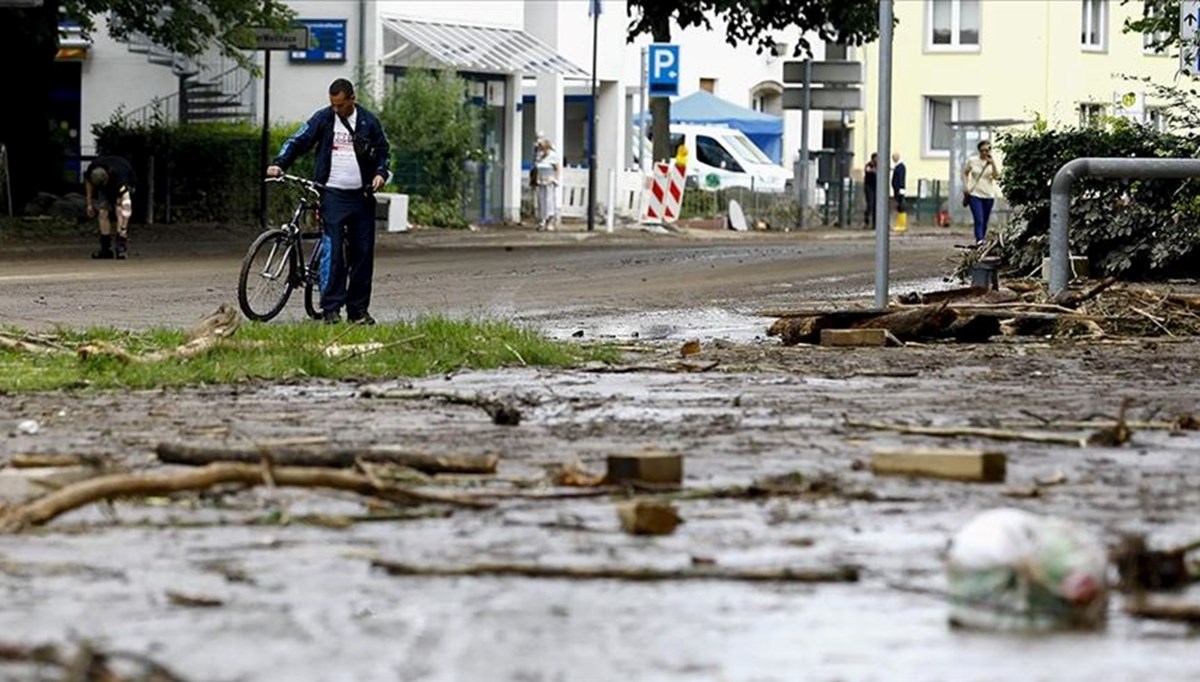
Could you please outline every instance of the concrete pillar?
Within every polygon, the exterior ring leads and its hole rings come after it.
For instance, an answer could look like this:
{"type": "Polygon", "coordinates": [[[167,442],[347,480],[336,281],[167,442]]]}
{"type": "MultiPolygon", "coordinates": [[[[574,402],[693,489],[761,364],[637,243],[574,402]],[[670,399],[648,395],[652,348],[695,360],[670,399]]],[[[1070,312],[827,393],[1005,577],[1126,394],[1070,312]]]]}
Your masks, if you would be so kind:
{"type": "Polygon", "coordinates": [[[536,88],[536,131],[543,133],[550,139],[556,149],[562,151],[564,140],[563,136],[564,100],[564,82],[562,76],[557,74],[538,74],[536,88]]]}
{"type": "Polygon", "coordinates": [[[520,105],[522,94],[522,73],[516,73],[508,76],[505,87],[505,108],[504,153],[505,159],[502,204],[503,202],[503,220],[515,223],[520,222],[521,186],[521,163],[522,159],[521,136],[523,117],[520,105]]]}
{"type": "Polygon", "coordinates": [[[618,183],[625,166],[626,155],[625,142],[626,99],[621,82],[604,80],[597,83],[597,104],[596,111],[598,120],[596,132],[597,156],[596,207],[607,205],[609,198],[609,171],[615,170],[618,183]]]}

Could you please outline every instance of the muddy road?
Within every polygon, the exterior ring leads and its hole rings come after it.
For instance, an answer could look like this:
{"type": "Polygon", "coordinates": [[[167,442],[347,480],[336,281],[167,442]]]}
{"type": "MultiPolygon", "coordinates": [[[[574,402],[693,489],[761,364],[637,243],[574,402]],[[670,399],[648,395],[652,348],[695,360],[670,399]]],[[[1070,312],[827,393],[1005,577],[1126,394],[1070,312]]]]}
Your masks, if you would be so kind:
{"type": "MultiPolygon", "coordinates": [[[[806,494],[760,499],[695,499],[676,503],[685,522],[671,537],[639,538],[621,533],[611,498],[541,500],[503,497],[488,511],[417,509],[409,519],[358,523],[335,529],[280,518],[367,512],[360,497],[283,489],[122,502],[83,509],[29,534],[0,537],[0,640],[29,643],[92,640],[104,647],[145,653],[191,680],[740,680],[1192,680],[1200,659],[1196,630],[1126,617],[1117,596],[1101,633],[1034,635],[957,632],[947,627],[940,559],[947,538],[975,511],[1006,505],[1078,519],[1112,542],[1120,532],[1145,532],[1156,546],[1196,540],[1200,489],[1200,433],[1147,429],[1120,449],[929,438],[847,427],[848,420],[1032,429],[1039,420],[1073,421],[1115,412],[1123,396],[1134,398],[1131,418],[1157,422],[1200,410],[1200,341],[1144,340],[1090,344],[1032,341],[856,350],[779,347],[752,311],[825,296],[870,301],[873,242],[863,238],[714,238],[552,235],[550,239],[485,234],[397,240],[381,250],[375,313],[383,321],[424,312],[511,317],[558,335],[618,339],[643,366],[677,359],[679,339],[697,337],[716,368],[703,373],[555,371],[522,368],[448,375],[381,385],[512,396],[524,405],[520,426],[497,426],[475,406],[367,397],[357,382],[315,382],[118,393],[79,391],[0,396],[0,458],[31,452],[110,453],[133,467],[155,468],[153,446],[162,440],[217,445],[302,437],[410,447],[437,453],[501,454],[500,475],[494,481],[434,480],[427,486],[469,494],[510,493],[564,461],[602,472],[606,455],[653,445],[684,453],[687,488],[740,485],[772,475],[819,482],[806,494]],[[372,557],[448,567],[493,561],[555,565],[681,567],[697,561],[731,567],[860,565],[862,580],[849,584],[636,583],[505,578],[392,577],[370,567],[372,557]],[[1003,486],[874,477],[860,466],[873,447],[902,445],[989,447],[1009,455],[1008,485],[1062,477],[1031,500],[1006,497],[1003,486]],[[169,600],[170,591],[219,599],[218,608],[190,608],[169,600]],[[40,423],[35,435],[16,432],[24,418],[40,423]]],[[[26,327],[115,323],[119,326],[186,325],[231,295],[238,254],[208,245],[186,244],[120,264],[38,257],[4,260],[0,320],[26,327]]],[[[916,237],[901,241],[892,256],[898,288],[936,284],[952,238],[916,237]]],[[[30,670],[0,664],[0,679],[32,679],[30,670]]],[[[534,493],[562,492],[546,485],[518,489],[534,493]]]]}

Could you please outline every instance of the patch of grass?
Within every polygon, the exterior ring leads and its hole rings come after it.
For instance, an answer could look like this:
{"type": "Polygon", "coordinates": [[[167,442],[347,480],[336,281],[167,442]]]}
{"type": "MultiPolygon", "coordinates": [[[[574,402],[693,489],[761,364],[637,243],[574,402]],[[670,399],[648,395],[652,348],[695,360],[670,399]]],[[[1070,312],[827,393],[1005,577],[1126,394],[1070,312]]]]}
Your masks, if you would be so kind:
{"type": "MultiPolygon", "coordinates": [[[[519,365],[569,367],[589,361],[618,361],[620,352],[603,346],[586,346],[549,340],[533,331],[502,321],[470,321],[428,317],[410,321],[369,327],[310,323],[244,323],[235,334],[204,354],[188,359],[173,358],[149,362],[127,361],[104,355],[81,359],[73,352],[42,354],[0,349],[0,391],[13,392],[79,387],[140,389],[173,386],[236,383],[251,380],[285,380],[309,377],[339,379],[379,379],[421,376],[467,368],[486,369],[519,365]],[[375,343],[384,347],[371,351],[353,345],[375,343]],[[344,353],[330,356],[326,349],[340,348],[344,353]]],[[[81,331],[62,328],[38,338],[52,340],[57,346],[73,350],[85,344],[102,342],[118,346],[133,356],[175,348],[187,341],[184,331],[169,329],[129,331],[100,327],[81,331]]],[[[4,334],[19,338],[25,332],[10,328],[4,334]]]]}
{"type": "Polygon", "coordinates": [[[0,243],[20,243],[42,241],[46,239],[66,239],[87,236],[93,236],[98,233],[95,221],[80,222],[57,219],[34,219],[0,216],[0,243]]]}

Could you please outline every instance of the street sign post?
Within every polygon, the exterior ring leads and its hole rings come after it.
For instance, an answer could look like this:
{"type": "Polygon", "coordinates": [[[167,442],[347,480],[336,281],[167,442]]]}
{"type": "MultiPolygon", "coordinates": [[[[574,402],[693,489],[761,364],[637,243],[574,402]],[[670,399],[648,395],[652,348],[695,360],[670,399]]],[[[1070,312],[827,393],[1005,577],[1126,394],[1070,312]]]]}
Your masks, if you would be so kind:
{"type": "Polygon", "coordinates": [[[649,46],[648,57],[648,88],[650,97],[678,96],[679,92],[679,45],[656,43],[649,46]]]}
{"type": "Polygon", "coordinates": [[[1200,45],[1197,37],[1200,32],[1200,0],[1182,0],[1180,7],[1180,16],[1179,33],[1181,42],[1180,51],[1180,71],[1192,77],[1200,77],[1200,45]]]}
{"type": "Polygon", "coordinates": [[[239,46],[243,49],[272,51],[277,50],[308,50],[310,37],[308,28],[304,26],[298,26],[285,29],[277,29],[265,27],[253,27],[239,37],[239,46]]]}
{"type": "Polygon", "coordinates": [[[799,109],[802,113],[802,123],[800,159],[800,172],[797,179],[800,208],[799,228],[805,227],[809,197],[810,169],[808,131],[809,113],[812,109],[849,111],[863,109],[861,90],[857,86],[863,82],[863,67],[860,62],[848,61],[818,61],[807,60],[783,62],[783,81],[787,84],[797,84],[801,87],[785,87],[782,97],[782,109],[799,109]]]}
{"type": "MultiPolygon", "coordinates": [[[[268,164],[269,144],[271,51],[307,50],[310,42],[309,29],[303,25],[282,29],[266,27],[251,27],[237,36],[239,47],[250,50],[262,50],[264,62],[263,75],[263,112],[260,148],[260,163],[264,175],[268,164]]],[[[260,183],[260,221],[262,228],[266,229],[268,221],[267,210],[267,190],[266,183],[260,183]]]]}

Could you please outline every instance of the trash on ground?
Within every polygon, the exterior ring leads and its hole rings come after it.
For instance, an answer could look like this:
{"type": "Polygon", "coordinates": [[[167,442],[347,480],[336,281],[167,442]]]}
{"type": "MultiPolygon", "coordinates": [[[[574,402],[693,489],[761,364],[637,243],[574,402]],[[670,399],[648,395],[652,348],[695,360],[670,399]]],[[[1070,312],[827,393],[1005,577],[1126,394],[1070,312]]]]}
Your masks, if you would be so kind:
{"type": "Polygon", "coordinates": [[[952,539],[944,559],[951,605],[949,620],[953,626],[998,630],[1023,630],[1040,631],[1069,628],[1092,629],[1104,626],[1108,600],[1106,577],[1108,562],[1104,547],[1090,531],[1066,519],[1042,516],[1011,508],[985,511],[967,523],[952,539]]]}
{"type": "Polygon", "coordinates": [[[681,484],[683,479],[683,457],[679,454],[651,448],[638,452],[608,455],[606,482],[614,484],[629,482],[636,482],[658,484],[681,484]]]}
{"type": "Polygon", "coordinates": [[[1006,477],[1006,455],[1001,452],[963,449],[888,449],[878,448],[873,451],[871,459],[871,471],[877,475],[901,475],[981,482],[1004,482],[1006,477]]]}
{"type": "Polygon", "coordinates": [[[675,508],[670,502],[655,500],[634,500],[626,502],[618,503],[616,507],[622,528],[627,533],[637,535],[670,535],[683,521],[675,508]]]}

